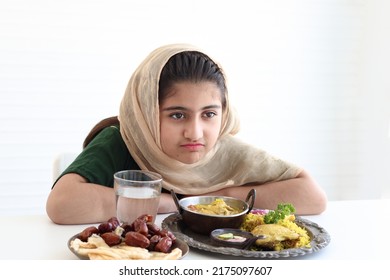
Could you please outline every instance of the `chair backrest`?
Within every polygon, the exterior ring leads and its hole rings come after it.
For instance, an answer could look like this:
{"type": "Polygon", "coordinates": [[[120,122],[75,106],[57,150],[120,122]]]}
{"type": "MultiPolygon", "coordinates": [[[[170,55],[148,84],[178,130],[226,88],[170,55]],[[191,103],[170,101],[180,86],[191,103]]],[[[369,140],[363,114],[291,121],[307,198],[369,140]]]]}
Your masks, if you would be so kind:
{"type": "MultiPolygon", "coordinates": [[[[78,154],[74,153],[65,152],[56,156],[54,160],[53,167],[53,181],[56,181],[63,171],[74,161],[78,154]]],[[[114,125],[118,125],[119,121],[117,116],[113,116],[104,119],[98,122],[91,130],[88,134],[83,143],[82,149],[84,149],[100,131],[107,127],[114,125]]]]}
{"type": "Polygon", "coordinates": [[[62,153],[61,153],[55,157],[53,164],[53,181],[54,183],[57,179],[66,168],[74,161],[78,154],[74,153],[66,152],[62,153]]]}
{"type": "Polygon", "coordinates": [[[117,116],[113,116],[104,119],[98,122],[91,130],[85,139],[83,143],[83,148],[85,148],[100,131],[107,127],[114,125],[118,125],[119,123],[118,117],[117,116]]]}

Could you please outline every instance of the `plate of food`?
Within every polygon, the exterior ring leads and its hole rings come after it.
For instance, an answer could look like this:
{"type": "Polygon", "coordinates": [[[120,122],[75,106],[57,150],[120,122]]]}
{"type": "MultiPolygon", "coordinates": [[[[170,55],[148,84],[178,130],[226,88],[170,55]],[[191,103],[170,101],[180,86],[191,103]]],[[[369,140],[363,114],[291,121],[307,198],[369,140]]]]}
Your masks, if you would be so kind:
{"type": "Polygon", "coordinates": [[[237,228],[228,228],[216,229],[209,234],[202,234],[191,230],[183,220],[180,213],[173,213],[162,221],[162,228],[169,230],[178,238],[182,240],[191,247],[210,252],[234,256],[253,258],[264,258],[264,259],[297,257],[316,252],[326,247],[330,242],[331,238],[327,231],[316,223],[293,214],[295,210],[292,204],[278,204],[278,208],[273,210],[253,209],[247,213],[241,225],[237,228]]]}
{"type": "Polygon", "coordinates": [[[166,229],[162,229],[152,222],[152,216],[148,215],[142,215],[132,223],[128,224],[124,223],[120,224],[116,217],[111,218],[106,222],[102,223],[97,226],[92,226],[86,227],[83,231],[76,234],[69,239],[68,243],[68,247],[78,258],[86,260],[175,260],[183,258],[189,252],[189,246],[183,241],[179,239],[170,231],[166,229]]]}

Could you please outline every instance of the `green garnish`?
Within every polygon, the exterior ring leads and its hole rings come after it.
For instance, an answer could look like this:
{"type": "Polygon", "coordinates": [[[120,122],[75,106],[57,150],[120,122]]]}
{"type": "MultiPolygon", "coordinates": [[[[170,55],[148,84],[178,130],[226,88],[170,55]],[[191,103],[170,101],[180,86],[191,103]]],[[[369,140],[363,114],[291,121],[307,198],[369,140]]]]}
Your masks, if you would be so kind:
{"type": "Polygon", "coordinates": [[[264,222],[267,224],[274,224],[278,222],[279,220],[283,220],[286,216],[293,214],[295,211],[295,209],[292,204],[288,203],[281,203],[280,205],[279,203],[276,210],[270,210],[264,217],[264,222]]]}

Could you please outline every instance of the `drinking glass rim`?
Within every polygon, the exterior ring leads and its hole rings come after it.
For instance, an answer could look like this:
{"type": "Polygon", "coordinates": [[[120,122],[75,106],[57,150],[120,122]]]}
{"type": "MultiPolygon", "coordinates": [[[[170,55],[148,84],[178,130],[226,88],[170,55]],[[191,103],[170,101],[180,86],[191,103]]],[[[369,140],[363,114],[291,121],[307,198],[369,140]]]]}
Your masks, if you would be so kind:
{"type": "Polygon", "coordinates": [[[152,171],[144,170],[120,170],[122,171],[115,172],[114,175],[114,179],[123,180],[129,182],[138,182],[138,183],[142,182],[153,183],[157,183],[162,181],[162,177],[161,174],[152,171]],[[150,180],[145,180],[127,179],[120,176],[121,175],[127,173],[130,172],[141,174],[144,174],[148,176],[149,176],[150,180]]]}

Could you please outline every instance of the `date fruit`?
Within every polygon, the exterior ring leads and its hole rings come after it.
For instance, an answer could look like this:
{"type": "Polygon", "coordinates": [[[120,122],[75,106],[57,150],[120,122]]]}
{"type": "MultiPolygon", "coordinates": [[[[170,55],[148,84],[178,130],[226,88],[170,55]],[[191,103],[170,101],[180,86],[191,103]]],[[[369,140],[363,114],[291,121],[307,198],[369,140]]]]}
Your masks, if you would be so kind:
{"type": "Polygon", "coordinates": [[[158,235],[154,235],[149,238],[150,242],[150,246],[149,244],[148,250],[153,251],[155,251],[155,246],[157,245],[161,238],[162,237],[158,235]]]}
{"type": "Polygon", "coordinates": [[[148,214],[144,214],[140,216],[136,219],[140,219],[145,221],[146,223],[154,221],[153,220],[153,216],[148,214]]]}
{"type": "Polygon", "coordinates": [[[150,251],[156,251],[165,253],[169,253],[173,244],[176,242],[176,238],[174,234],[166,229],[162,229],[152,222],[153,216],[146,214],[140,216],[131,223],[122,223],[121,225],[119,221],[115,216],[102,223],[97,226],[91,226],[86,228],[77,235],[79,239],[84,242],[88,242],[88,238],[94,234],[99,235],[110,248],[123,242],[128,246],[139,247],[147,249],[150,251]]]}
{"type": "Polygon", "coordinates": [[[144,235],[138,232],[131,231],[127,233],[126,233],[124,242],[125,240],[126,245],[131,246],[145,248],[149,247],[150,243],[150,240],[144,235]]]}
{"type": "Polygon", "coordinates": [[[120,223],[117,217],[111,217],[107,222],[112,224],[113,228],[114,231],[120,224],[120,223]]]}
{"type": "Polygon", "coordinates": [[[87,242],[89,237],[93,234],[98,234],[99,232],[98,228],[94,226],[91,226],[86,228],[80,233],[79,233],[78,237],[81,241],[86,242],[87,242]]]}
{"type": "Polygon", "coordinates": [[[121,236],[120,236],[113,232],[106,232],[102,234],[101,235],[102,239],[104,240],[107,245],[111,247],[119,244],[123,241],[122,240],[121,236]]]}
{"type": "Polygon", "coordinates": [[[104,222],[104,223],[99,224],[98,229],[99,229],[99,233],[102,234],[106,232],[110,232],[114,230],[114,227],[112,223],[108,222],[104,222]]]}
{"type": "Polygon", "coordinates": [[[147,225],[145,221],[140,219],[136,219],[134,222],[134,231],[138,232],[146,236],[148,233],[148,229],[147,225]]]}
{"type": "Polygon", "coordinates": [[[166,236],[164,238],[163,236],[155,246],[153,250],[165,253],[168,253],[172,245],[172,239],[170,237],[166,236]]]}
{"type": "Polygon", "coordinates": [[[155,235],[159,235],[161,229],[155,224],[151,223],[147,223],[148,233],[149,234],[152,236],[155,235]]]}

